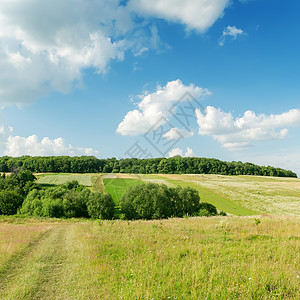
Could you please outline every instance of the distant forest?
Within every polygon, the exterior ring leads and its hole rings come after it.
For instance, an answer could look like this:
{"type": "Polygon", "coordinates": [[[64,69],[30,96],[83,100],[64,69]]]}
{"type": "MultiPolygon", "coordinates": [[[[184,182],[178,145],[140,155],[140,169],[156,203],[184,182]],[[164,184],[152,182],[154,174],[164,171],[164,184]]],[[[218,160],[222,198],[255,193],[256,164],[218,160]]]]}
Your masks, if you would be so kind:
{"type": "Polygon", "coordinates": [[[65,156],[33,157],[28,156],[16,157],[11,157],[5,156],[0,158],[0,172],[13,172],[19,169],[28,170],[35,173],[53,172],[56,173],[125,173],[148,174],[155,174],[159,173],[166,174],[210,174],[233,175],[254,175],[284,177],[298,177],[295,173],[291,171],[269,166],[260,166],[250,163],[234,162],[226,162],[211,158],[183,157],[177,156],[170,158],[160,158],[142,159],[132,158],[118,159],[114,158],[100,159],[90,156],[73,157],[65,156]]]}

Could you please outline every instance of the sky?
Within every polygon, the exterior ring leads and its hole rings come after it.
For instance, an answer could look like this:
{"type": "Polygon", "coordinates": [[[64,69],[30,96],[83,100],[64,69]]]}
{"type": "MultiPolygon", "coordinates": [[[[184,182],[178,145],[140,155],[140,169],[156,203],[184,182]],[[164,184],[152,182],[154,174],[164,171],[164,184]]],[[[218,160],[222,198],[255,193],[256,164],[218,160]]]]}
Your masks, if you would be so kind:
{"type": "Polygon", "coordinates": [[[277,0],[97,0],[90,1],[82,0],[0,0],[0,155],[18,156],[27,155],[93,155],[100,158],[192,156],[215,158],[228,161],[240,161],[291,169],[300,176],[300,17],[300,2],[296,0],[283,1],[277,0]]]}

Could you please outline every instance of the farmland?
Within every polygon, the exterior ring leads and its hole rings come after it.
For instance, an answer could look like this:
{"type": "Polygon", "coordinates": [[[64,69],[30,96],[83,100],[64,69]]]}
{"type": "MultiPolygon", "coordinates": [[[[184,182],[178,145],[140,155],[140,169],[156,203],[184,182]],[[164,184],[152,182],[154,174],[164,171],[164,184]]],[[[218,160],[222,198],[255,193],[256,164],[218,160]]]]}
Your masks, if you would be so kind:
{"type": "Polygon", "coordinates": [[[297,299],[299,295],[299,275],[300,221],[298,217],[269,216],[260,218],[248,217],[224,217],[176,219],[145,221],[91,221],[79,220],[25,219],[13,217],[0,217],[1,248],[0,253],[0,299],[166,299],[297,299]]]}
{"type": "Polygon", "coordinates": [[[300,179],[251,176],[187,175],[89,174],[37,174],[37,182],[45,188],[75,180],[95,191],[103,191],[111,193],[116,205],[128,187],[145,182],[151,182],[173,186],[191,186],[199,192],[202,201],[212,203],[219,209],[229,213],[227,217],[212,217],[174,218],[162,220],[138,221],[75,219],[64,219],[38,218],[19,216],[0,216],[0,299],[295,299],[299,298],[299,284],[300,220],[299,215],[300,179]]]}
{"type": "Polygon", "coordinates": [[[82,184],[90,187],[95,190],[105,190],[110,193],[116,203],[129,186],[148,181],[157,183],[161,183],[174,186],[179,185],[183,187],[190,186],[196,189],[199,193],[201,201],[210,203],[229,214],[242,216],[264,214],[287,215],[300,215],[300,207],[299,203],[300,195],[300,179],[296,178],[263,177],[259,176],[230,176],[205,174],[201,175],[186,175],[164,174],[147,175],[129,174],[110,174],[106,175],[98,174],[53,174],[45,175],[38,175],[38,183],[49,185],[64,183],[70,180],[77,180],[82,184]]]}

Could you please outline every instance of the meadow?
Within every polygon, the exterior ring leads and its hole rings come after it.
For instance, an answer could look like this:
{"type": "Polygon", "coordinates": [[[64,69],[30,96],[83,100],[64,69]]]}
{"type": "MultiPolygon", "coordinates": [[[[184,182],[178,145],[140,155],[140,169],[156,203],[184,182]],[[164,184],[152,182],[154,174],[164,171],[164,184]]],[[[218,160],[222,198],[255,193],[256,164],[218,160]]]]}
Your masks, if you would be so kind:
{"type": "Polygon", "coordinates": [[[299,284],[300,220],[297,216],[230,217],[205,217],[144,221],[104,221],[35,219],[10,217],[0,218],[1,251],[0,256],[0,299],[7,299],[300,299],[299,284]]]}
{"type": "Polygon", "coordinates": [[[20,216],[0,216],[0,299],[300,299],[300,220],[299,215],[300,179],[251,176],[188,175],[88,174],[37,174],[38,182],[45,187],[65,183],[71,180],[75,180],[95,191],[101,190],[112,193],[116,205],[129,186],[145,182],[163,183],[172,186],[180,185],[184,187],[189,185],[198,190],[202,201],[211,203],[228,213],[227,217],[210,217],[174,218],[162,220],[138,221],[36,218],[20,216]]]}
{"type": "Polygon", "coordinates": [[[214,205],[220,210],[232,215],[245,216],[264,214],[287,215],[300,215],[300,207],[299,203],[300,195],[300,179],[296,178],[263,177],[261,176],[236,176],[214,175],[207,174],[195,175],[157,174],[150,175],[128,174],[108,174],[104,175],[100,174],[46,174],[38,176],[38,183],[46,185],[60,184],[72,180],[77,180],[82,184],[90,187],[95,190],[100,190],[110,192],[116,204],[128,187],[138,183],[149,182],[161,183],[173,186],[179,185],[183,187],[190,186],[196,189],[199,193],[201,201],[210,203],[214,205]]]}

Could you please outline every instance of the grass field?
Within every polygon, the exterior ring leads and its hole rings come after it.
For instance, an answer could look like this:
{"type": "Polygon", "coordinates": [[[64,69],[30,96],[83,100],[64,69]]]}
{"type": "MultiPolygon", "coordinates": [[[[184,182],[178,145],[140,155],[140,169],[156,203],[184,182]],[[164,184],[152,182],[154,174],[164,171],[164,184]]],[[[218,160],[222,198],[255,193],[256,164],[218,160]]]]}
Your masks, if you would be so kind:
{"type": "Polygon", "coordinates": [[[78,180],[81,184],[89,186],[95,191],[100,190],[110,192],[115,202],[118,203],[119,199],[129,186],[147,181],[172,185],[190,186],[198,190],[200,196],[202,201],[211,203],[221,210],[234,215],[250,215],[265,214],[288,215],[300,215],[300,179],[296,178],[283,178],[252,176],[234,176],[212,175],[187,175],[165,174],[156,175],[116,174],[110,174],[106,175],[98,174],[51,174],[39,176],[38,183],[46,185],[51,185],[64,183],[71,180],[78,180]]]}
{"type": "Polygon", "coordinates": [[[70,221],[0,218],[1,251],[0,256],[0,299],[300,299],[299,287],[300,217],[274,217],[260,217],[260,223],[253,217],[224,217],[177,219],[146,221],[70,221]]]}
{"type": "Polygon", "coordinates": [[[36,176],[38,177],[37,183],[44,185],[50,185],[48,186],[54,185],[63,184],[70,181],[77,180],[81,185],[88,186],[92,186],[92,177],[96,175],[93,174],[42,174],[44,175],[40,175],[36,176]]]}
{"type": "Polygon", "coordinates": [[[103,180],[106,192],[110,193],[115,203],[118,204],[121,197],[126,191],[128,187],[143,183],[141,180],[135,179],[115,178],[108,178],[103,180]]]}

